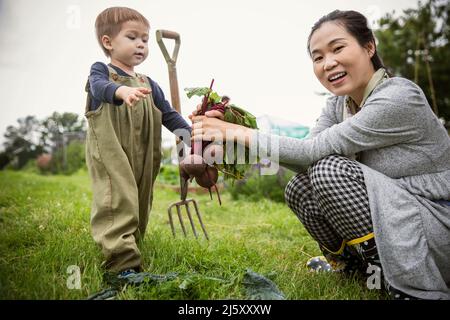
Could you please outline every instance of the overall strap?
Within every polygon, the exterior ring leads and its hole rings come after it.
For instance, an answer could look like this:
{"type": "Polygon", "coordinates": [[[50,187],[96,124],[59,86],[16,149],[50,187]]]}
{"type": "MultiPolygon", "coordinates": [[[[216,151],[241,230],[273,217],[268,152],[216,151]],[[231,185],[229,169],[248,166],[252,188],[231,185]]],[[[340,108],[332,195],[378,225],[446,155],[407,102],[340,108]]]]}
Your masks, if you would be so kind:
{"type": "Polygon", "coordinates": [[[90,90],[90,84],[89,79],[88,77],[85,87],[85,91],[87,95],[85,107],[85,114],[90,111],[92,100],[91,101],[90,90]]]}

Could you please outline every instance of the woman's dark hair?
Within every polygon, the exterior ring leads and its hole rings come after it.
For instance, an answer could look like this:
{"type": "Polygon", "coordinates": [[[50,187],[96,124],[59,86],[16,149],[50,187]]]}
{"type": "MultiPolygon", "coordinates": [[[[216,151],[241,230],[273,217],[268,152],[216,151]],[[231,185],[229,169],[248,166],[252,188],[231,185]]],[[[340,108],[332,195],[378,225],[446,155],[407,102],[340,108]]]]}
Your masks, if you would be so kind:
{"type": "Polygon", "coordinates": [[[375,47],[375,52],[371,60],[375,70],[382,68],[386,68],[377,52],[374,34],[368,25],[368,22],[365,16],[358,12],[354,11],[344,11],[336,10],[319,19],[313,26],[310,34],[308,38],[308,42],[307,46],[309,55],[311,56],[310,47],[310,41],[314,32],[327,22],[335,22],[339,23],[345,27],[348,33],[350,33],[358,42],[361,47],[366,47],[371,41],[375,47]]]}

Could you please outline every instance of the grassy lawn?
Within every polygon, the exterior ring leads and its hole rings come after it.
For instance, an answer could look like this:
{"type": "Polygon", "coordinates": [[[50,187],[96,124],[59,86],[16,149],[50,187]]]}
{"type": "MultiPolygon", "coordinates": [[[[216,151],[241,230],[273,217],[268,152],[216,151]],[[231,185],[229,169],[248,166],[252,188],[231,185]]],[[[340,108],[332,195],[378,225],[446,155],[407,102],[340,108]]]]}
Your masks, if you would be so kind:
{"type": "MultiPolygon", "coordinates": [[[[196,240],[192,234],[187,238],[182,237],[178,228],[178,237],[173,238],[168,224],[167,207],[180,196],[173,191],[156,187],[147,235],[141,247],[145,270],[155,274],[177,273],[181,276],[174,280],[153,286],[127,287],[119,294],[118,299],[246,299],[241,280],[247,268],[271,278],[288,299],[381,299],[385,297],[377,290],[368,290],[361,280],[344,278],[336,274],[315,274],[307,271],[305,264],[309,257],[320,254],[318,248],[296,218],[284,204],[263,200],[258,202],[232,201],[227,193],[222,194],[223,206],[219,206],[216,200],[211,201],[207,195],[192,196],[197,200],[210,236],[209,242],[204,239],[196,240]]],[[[90,184],[87,174],[80,173],[72,176],[44,176],[23,172],[1,171],[0,176],[0,299],[83,299],[105,288],[102,278],[102,255],[90,236],[89,217],[91,197],[90,184]],[[81,289],[67,289],[67,267],[77,265],[81,271],[81,289]]]]}

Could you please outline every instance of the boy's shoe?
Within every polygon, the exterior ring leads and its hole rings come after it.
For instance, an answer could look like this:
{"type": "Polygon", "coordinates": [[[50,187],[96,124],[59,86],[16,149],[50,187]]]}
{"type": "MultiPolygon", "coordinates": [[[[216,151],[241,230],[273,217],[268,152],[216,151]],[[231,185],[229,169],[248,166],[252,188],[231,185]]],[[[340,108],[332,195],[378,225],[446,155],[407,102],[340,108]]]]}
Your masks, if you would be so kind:
{"type": "Polygon", "coordinates": [[[137,274],[137,271],[133,269],[128,269],[126,270],[125,270],[119,273],[117,276],[119,279],[126,279],[132,277],[132,275],[137,274]]]}
{"type": "Polygon", "coordinates": [[[129,284],[134,275],[138,274],[136,270],[132,269],[128,269],[118,273],[116,272],[106,272],[103,276],[104,280],[110,287],[92,295],[87,298],[89,300],[110,300],[115,299],[116,296],[121,289],[122,286],[129,284]]]}
{"type": "Polygon", "coordinates": [[[105,274],[105,280],[107,283],[115,288],[119,288],[126,285],[137,286],[145,284],[158,284],[163,282],[170,281],[174,280],[179,275],[176,273],[170,273],[163,275],[152,274],[147,272],[139,272],[134,269],[129,269],[116,273],[111,273],[105,274]]]}
{"type": "Polygon", "coordinates": [[[135,284],[136,280],[136,275],[140,274],[134,269],[128,269],[118,273],[116,272],[108,272],[104,274],[104,279],[106,283],[114,287],[120,287],[127,284],[135,284]]]}

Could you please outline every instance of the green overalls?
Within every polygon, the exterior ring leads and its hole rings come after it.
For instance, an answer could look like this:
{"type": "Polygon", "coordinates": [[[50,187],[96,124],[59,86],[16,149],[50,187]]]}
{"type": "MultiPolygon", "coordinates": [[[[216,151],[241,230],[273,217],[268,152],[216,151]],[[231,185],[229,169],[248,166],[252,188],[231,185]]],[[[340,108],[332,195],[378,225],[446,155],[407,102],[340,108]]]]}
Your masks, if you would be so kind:
{"type": "MultiPolygon", "coordinates": [[[[162,118],[161,111],[156,107],[150,93],[145,99],[141,99],[133,107],[129,107],[124,103],[119,106],[103,102],[96,111],[89,111],[91,103],[88,93],[85,115],[89,125],[86,141],[86,159],[88,170],[92,180],[93,196],[93,201],[91,213],[91,231],[95,242],[99,244],[105,257],[105,267],[112,272],[117,272],[132,268],[141,268],[141,257],[137,244],[144,236],[152,203],[154,182],[159,171],[161,156],[161,128],[162,118]]],[[[146,87],[151,90],[147,77],[139,74],[134,77],[121,76],[108,66],[110,81],[119,84],[131,87],[146,87]]],[[[87,92],[89,88],[89,82],[86,87],[87,92]]]]}

